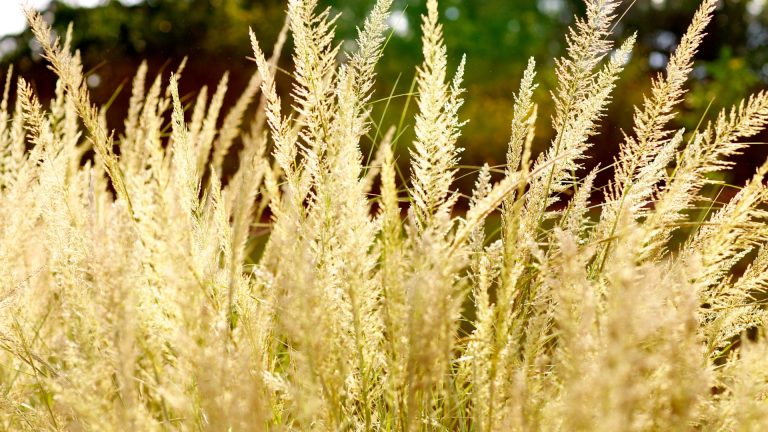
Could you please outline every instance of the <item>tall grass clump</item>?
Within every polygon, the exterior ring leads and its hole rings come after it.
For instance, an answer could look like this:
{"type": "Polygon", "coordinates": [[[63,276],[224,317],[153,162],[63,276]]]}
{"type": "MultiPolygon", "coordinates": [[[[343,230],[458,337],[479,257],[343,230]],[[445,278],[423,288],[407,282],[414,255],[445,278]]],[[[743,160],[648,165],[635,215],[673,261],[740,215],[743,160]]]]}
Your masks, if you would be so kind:
{"type": "Polygon", "coordinates": [[[395,153],[396,132],[374,133],[371,115],[376,64],[384,49],[391,0],[377,0],[358,32],[355,50],[340,65],[333,16],[313,0],[288,0],[287,23],[269,59],[251,32],[257,71],[235,105],[225,108],[226,75],[210,98],[204,89],[187,111],[177,88],[184,70],[151,79],[144,64],[135,77],[123,135],[112,134],[102,109],[91,102],[80,59],[34,11],[26,13],[45,57],[58,77],[55,99],[45,108],[29,83],[8,73],[0,107],[0,423],[2,431],[247,430],[527,431],[758,430],[768,429],[768,342],[763,336],[767,316],[763,302],[768,286],[768,161],[722,206],[706,196],[707,189],[768,122],[768,92],[756,93],[692,131],[672,128],[698,48],[718,0],[704,0],[663,73],[656,76],[621,143],[604,197],[594,191],[598,169],[590,166],[587,154],[636,39],[615,42],[612,36],[622,5],[617,0],[586,0],[586,16],[577,17],[567,36],[567,54],[555,61],[557,84],[552,90],[553,118],[537,119],[535,61],[530,61],[514,99],[507,163],[502,169],[480,168],[473,196],[466,199],[454,188],[460,152],[463,59],[450,71],[436,0],[428,0],[422,23],[423,63],[416,68],[414,139],[406,153],[395,153]],[[282,101],[276,89],[277,60],[289,35],[294,40],[291,101],[282,101]],[[547,121],[556,133],[547,151],[533,158],[534,128],[547,121]],[[487,218],[500,211],[501,235],[486,237],[487,218]],[[373,135],[376,155],[368,165],[359,145],[373,135]],[[270,231],[263,250],[255,250],[254,227],[264,228],[270,231]],[[223,168],[223,160],[235,148],[240,163],[233,174],[223,168]],[[397,160],[410,159],[410,179],[404,181],[397,160]],[[709,210],[703,221],[690,215],[703,204],[709,210]]]}

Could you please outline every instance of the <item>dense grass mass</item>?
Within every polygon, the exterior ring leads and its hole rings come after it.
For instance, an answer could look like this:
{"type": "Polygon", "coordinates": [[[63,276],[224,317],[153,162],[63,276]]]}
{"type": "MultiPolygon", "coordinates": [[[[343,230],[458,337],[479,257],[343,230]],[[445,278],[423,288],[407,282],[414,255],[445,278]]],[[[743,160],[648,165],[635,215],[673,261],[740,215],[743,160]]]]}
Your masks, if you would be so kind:
{"type": "Polygon", "coordinates": [[[610,169],[614,174],[605,193],[593,191],[596,172],[585,156],[636,38],[614,43],[611,32],[621,12],[619,0],[586,0],[587,12],[569,31],[567,56],[556,60],[558,84],[552,92],[553,118],[536,118],[536,64],[531,60],[515,97],[506,167],[479,169],[475,192],[466,200],[453,187],[460,153],[463,62],[449,74],[437,0],[430,0],[422,23],[423,63],[417,68],[414,127],[409,173],[398,173],[393,145],[398,133],[372,127],[370,111],[376,64],[386,42],[390,0],[378,0],[360,29],[355,51],[340,65],[332,15],[316,9],[316,0],[288,0],[288,22],[269,60],[251,34],[257,72],[235,106],[223,107],[226,76],[210,98],[204,88],[186,111],[177,87],[184,70],[148,81],[146,66],[137,71],[124,136],[110,134],[102,109],[91,104],[78,55],[71,53],[68,36],[59,42],[40,16],[29,10],[28,19],[57,78],[57,97],[44,109],[29,83],[17,77],[15,103],[10,102],[12,76],[9,72],[0,109],[0,424],[2,430],[144,431],[163,430],[611,431],[656,430],[765,430],[768,426],[768,343],[762,335],[767,316],[761,300],[768,289],[767,161],[727,204],[706,197],[704,192],[768,122],[768,93],[758,93],[693,130],[669,130],[699,46],[718,0],[704,0],[662,75],[656,77],[610,169]],[[291,103],[282,103],[275,88],[275,65],[287,37],[294,39],[291,103]],[[549,121],[557,134],[547,151],[535,159],[530,155],[535,126],[549,121]],[[254,253],[253,230],[269,215],[269,235],[263,252],[254,253]],[[358,147],[363,136],[373,137],[378,149],[369,163],[358,147]],[[238,149],[239,168],[232,176],[221,168],[231,149],[238,149]],[[485,227],[500,212],[501,234],[487,236],[485,227]],[[254,118],[244,118],[251,104],[258,107],[254,118]]]}

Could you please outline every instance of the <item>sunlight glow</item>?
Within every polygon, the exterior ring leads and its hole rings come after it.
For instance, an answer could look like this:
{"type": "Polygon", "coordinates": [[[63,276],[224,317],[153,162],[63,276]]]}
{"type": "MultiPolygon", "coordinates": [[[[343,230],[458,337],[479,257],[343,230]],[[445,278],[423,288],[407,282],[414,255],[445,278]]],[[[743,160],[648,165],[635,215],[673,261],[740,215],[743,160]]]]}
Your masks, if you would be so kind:
{"type": "MultiPolygon", "coordinates": [[[[45,8],[49,4],[51,0],[0,0],[0,37],[11,34],[17,34],[23,31],[26,27],[24,15],[22,9],[24,5],[28,5],[34,8],[39,9],[45,8]]],[[[75,6],[82,7],[95,7],[107,2],[107,0],[65,0],[65,3],[75,6]]],[[[137,5],[145,0],[119,0],[125,5],[137,5]]]]}

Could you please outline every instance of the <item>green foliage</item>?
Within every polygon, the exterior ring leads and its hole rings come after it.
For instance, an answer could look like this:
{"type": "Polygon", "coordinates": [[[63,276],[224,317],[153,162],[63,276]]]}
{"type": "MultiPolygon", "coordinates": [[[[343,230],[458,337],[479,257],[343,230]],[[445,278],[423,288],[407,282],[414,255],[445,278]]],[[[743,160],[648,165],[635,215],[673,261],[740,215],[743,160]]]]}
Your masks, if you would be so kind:
{"type": "MultiPolygon", "coordinates": [[[[245,88],[250,72],[244,32],[250,25],[268,47],[274,42],[286,9],[281,1],[207,0],[154,0],[128,8],[114,0],[103,6],[86,10],[55,2],[48,13],[58,34],[63,34],[69,21],[77,23],[79,30],[73,37],[73,46],[81,50],[86,71],[94,70],[102,83],[93,89],[95,102],[110,101],[117,86],[126,83],[142,59],[148,60],[151,71],[190,55],[182,96],[188,97],[204,84],[211,88],[224,70],[229,70],[232,89],[245,88]]],[[[469,95],[464,111],[470,119],[459,142],[465,149],[464,164],[475,168],[488,161],[493,167],[503,164],[511,96],[529,57],[539,58],[542,64],[561,54],[565,45],[560,37],[575,13],[585,12],[581,0],[510,1],[506,0],[452,0],[441,3],[439,11],[446,27],[446,43],[453,63],[468,53],[465,86],[469,95]]],[[[768,14],[750,14],[751,1],[723,2],[710,30],[712,36],[703,43],[687,104],[676,121],[679,126],[692,127],[699,122],[701,113],[712,103],[713,111],[736,102],[718,95],[739,95],[757,88],[768,79],[764,67],[768,57],[768,14]],[[740,80],[722,79],[726,74],[739,74],[740,80]]],[[[614,100],[592,154],[605,165],[613,161],[602,156],[613,154],[624,130],[629,129],[632,107],[640,103],[649,76],[659,71],[646,61],[652,54],[658,62],[667,58],[683,33],[689,12],[696,6],[696,0],[656,2],[643,1],[624,4],[629,10],[616,25],[616,35],[625,37],[636,29],[640,36],[634,58],[617,90],[623,96],[614,100]]],[[[426,10],[424,1],[395,0],[392,7],[409,22],[406,33],[394,33],[387,43],[386,54],[378,66],[379,76],[377,87],[380,95],[409,93],[413,78],[412,65],[418,63],[421,54],[415,42],[419,37],[418,16],[426,10]]],[[[18,71],[35,83],[43,101],[52,98],[54,89],[44,65],[29,50],[31,35],[28,31],[16,40],[17,52],[4,58],[5,64],[15,64],[18,71]]],[[[368,0],[322,0],[319,5],[341,15],[337,21],[337,37],[344,51],[352,49],[358,23],[370,11],[368,0]]],[[[373,108],[377,122],[398,123],[407,98],[403,96],[375,103],[373,108]]],[[[128,102],[126,92],[120,93],[108,113],[109,124],[119,130],[128,102]]],[[[556,79],[548,66],[539,74],[543,90],[536,95],[537,102],[545,102],[548,89],[554,88],[556,79]]],[[[535,153],[545,150],[540,144],[552,138],[554,131],[545,125],[539,129],[535,153]]],[[[398,132],[395,143],[407,143],[413,138],[413,125],[406,123],[398,132]]],[[[740,180],[746,178],[755,166],[747,163],[735,172],[740,180]]],[[[469,192],[472,181],[463,177],[460,181],[462,191],[469,192]]],[[[547,103],[541,103],[542,116],[550,116],[547,103]]],[[[290,85],[278,87],[279,92],[287,95],[290,85]]],[[[282,68],[292,70],[288,58],[282,68]]],[[[600,174],[596,182],[603,184],[606,178],[600,174]]]]}

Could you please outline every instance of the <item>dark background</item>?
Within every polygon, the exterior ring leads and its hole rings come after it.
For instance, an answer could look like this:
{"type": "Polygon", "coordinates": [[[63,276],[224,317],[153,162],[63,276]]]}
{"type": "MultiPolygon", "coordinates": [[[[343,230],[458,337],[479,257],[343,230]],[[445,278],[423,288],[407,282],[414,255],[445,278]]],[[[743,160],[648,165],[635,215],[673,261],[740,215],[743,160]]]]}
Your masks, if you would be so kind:
{"type": "MultiPolygon", "coordinates": [[[[109,126],[120,132],[127,105],[132,77],[142,59],[148,60],[150,77],[161,71],[167,76],[186,55],[189,59],[180,87],[187,101],[193,98],[204,84],[213,90],[224,72],[231,72],[227,103],[233,103],[254,71],[247,31],[251,25],[268,52],[283,22],[285,2],[281,0],[149,0],[130,7],[113,0],[98,8],[82,9],[54,1],[44,13],[59,34],[63,35],[69,22],[74,23],[74,46],[81,51],[95,103],[113,101],[108,112],[109,126]]],[[[469,121],[459,144],[466,148],[461,161],[469,172],[486,161],[493,166],[503,164],[511,115],[512,99],[528,57],[536,57],[539,87],[537,94],[540,103],[536,150],[541,151],[551,140],[549,90],[554,87],[553,59],[563,53],[565,31],[575,13],[583,13],[583,2],[572,0],[442,0],[440,8],[452,68],[467,53],[466,103],[460,114],[469,121]]],[[[724,0],[720,6],[699,54],[693,78],[676,127],[694,128],[711,103],[706,119],[712,119],[719,109],[731,105],[749,93],[768,87],[768,5],[756,14],[756,0],[724,0]]],[[[632,107],[642,101],[642,93],[648,89],[651,76],[661,69],[690,21],[699,2],[694,0],[637,0],[614,31],[620,40],[637,30],[640,41],[621,80],[592,152],[596,163],[610,165],[622,138],[622,131],[632,128],[632,107]]],[[[421,62],[419,16],[425,10],[424,0],[395,0],[394,11],[402,11],[408,23],[407,30],[393,33],[380,64],[376,100],[409,92],[416,65],[421,62]]],[[[51,97],[55,79],[42,59],[29,31],[0,40],[3,67],[13,63],[16,71],[33,82],[43,100],[51,97]]],[[[341,16],[338,22],[338,39],[344,49],[352,47],[356,29],[372,5],[372,0],[320,0],[341,16]]],[[[377,124],[384,115],[383,129],[399,122],[407,97],[376,101],[373,119],[377,124]]],[[[765,146],[755,145],[738,162],[735,173],[726,179],[734,183],[742,182],[766,158],[765,146]]],[[[397,144],[404,149],[410,141],[411,111],[405,117],[405,131],[397,144]]],[[[290,76],[284,73],[279,76],[282,94],[290,92],[290,76]]],[[[290,72],[290,42],[280,67],[290,72]]],[[[471,185],[473,175],[460,181],[464,191],[471,185]]],[[[407,163],[406,153],[400,153],[401,162],[407,163]]],[[[366,154],[371,140],[362,144],[366,154]]],[[[622,12],[633,2],[625,0],[622,12]]],[[[768,141],[764,134],[755,141],[768,141]]]]}

